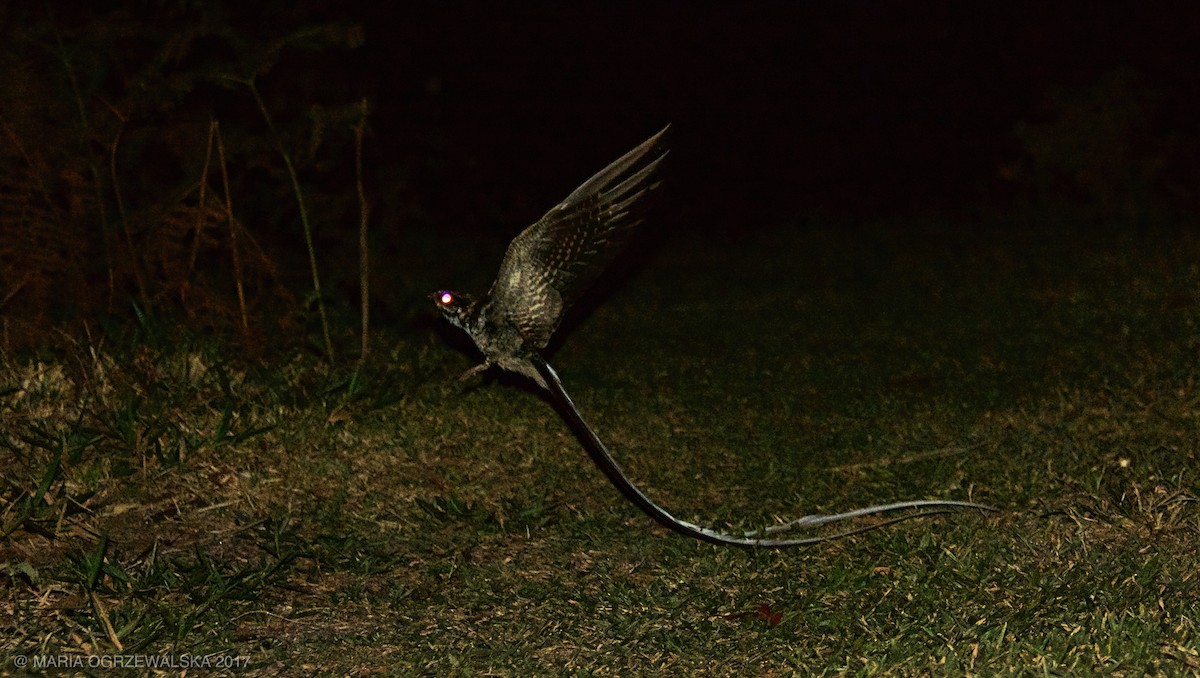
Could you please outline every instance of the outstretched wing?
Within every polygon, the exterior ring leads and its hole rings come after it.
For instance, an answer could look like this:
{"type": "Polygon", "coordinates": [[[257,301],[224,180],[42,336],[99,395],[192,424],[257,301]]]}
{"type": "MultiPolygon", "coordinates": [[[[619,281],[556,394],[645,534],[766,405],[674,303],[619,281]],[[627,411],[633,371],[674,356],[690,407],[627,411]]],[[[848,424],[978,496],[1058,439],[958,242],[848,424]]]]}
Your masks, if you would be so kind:
{"type": "Polygon", "coordinates": [[[502,262],[498,276],[489,294],[493,304],[514,324],[528,344],[543,349],[557,327],[565,311],[616,256],[630,233],[642,220],[638,206],[641,198],[659,184],[652,175],[667,153],[662,142],[668,126],[593,176],[512,241],[502,262]]]}

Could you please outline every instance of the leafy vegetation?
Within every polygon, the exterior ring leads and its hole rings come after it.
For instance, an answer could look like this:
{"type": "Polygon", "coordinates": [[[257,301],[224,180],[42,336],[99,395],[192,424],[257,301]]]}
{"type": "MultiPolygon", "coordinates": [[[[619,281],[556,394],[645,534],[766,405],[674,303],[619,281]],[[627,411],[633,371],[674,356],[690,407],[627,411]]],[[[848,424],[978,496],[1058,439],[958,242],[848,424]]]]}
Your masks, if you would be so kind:
{"type": "Polygon", "coordinates": [[[53,3],[0,8],[0,203],[0,300],[2,344],[8,350],[42,344],[48,327],[91,338],[154,318],[185,318],[193,327],[236,331],[248,346],[261,346],[265,338],[294,328],[309,305],[318,311],[325,353],[333,353],[319,269],[355,255],[331,246],[333,233],[316,234],[316,223],[329,223],[362,209],[349,182],[329,187],[329,169],[355,174],[355,127],[362,129],[366,112],[361,96],[324,88],[320,97],[293,94],[307,77],[303,59],[315,53],[352,49],[362,42],[362,27],[346,23],[320,23],[299,13],[264,35],[233,29],[246,20],[221,2],[196,8],[182,2],[132,16],[126,8],[77,7],[67,16],[56,16],[53,3]],[[310,293],[294,279],[290,258],[300,251],[307,255],[310,293]],[[315,241],[324,247],[325,261],[317,262],[315,241]],[[281,95],[263,93],[268,80],[281,95]],[[306,207],[319,197],[320,210],[306,207]]]}

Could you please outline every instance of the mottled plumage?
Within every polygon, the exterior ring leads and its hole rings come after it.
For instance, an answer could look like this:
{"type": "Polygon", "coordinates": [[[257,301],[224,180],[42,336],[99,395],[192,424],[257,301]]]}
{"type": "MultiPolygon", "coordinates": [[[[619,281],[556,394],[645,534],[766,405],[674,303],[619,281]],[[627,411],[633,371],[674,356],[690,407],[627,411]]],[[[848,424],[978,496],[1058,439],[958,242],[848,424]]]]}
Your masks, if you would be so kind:
{"type": "Polygon", "coordinates": [[[679,533],[711,543],[747,547],[780,548],[814,543],[861,532],[905,519],[966,508],[995,510],[987,506],[966,502],[931,500],[879,505],[832,515],[811,515],[785,524],[733,535],[678,519],[654,502],[631,482],[593,429],[583,419],[552,368],[537,351],[544,348],[561,321],[564,313],[620,250],[631,230],[641,222],[638,211],[643,195],[658,185],[654,173],[667,153],[661,144],[666,128],[592,177],[511,242],[496,280],[485,298],[476,302],[471,296],[443,290],[433,296],[439,309],[452,324],[468,332],[486,360],[465,374],[465,378],[495,365],[527,376],[548,390],[564,419],[575,431],[597,465],[625,497],[653,519],[679,533]],[[906,510],[912,512],[885,522],[850,528],[836,534],[780,539],[773,535],[795,528],[835,524],[866,515],[906,510]]]}
{"type": "Polygon", "coordinates": [[[568,309],[614,258],[641,220],[640,211],[643,196],[659,184],[653,175],[667,153],[662,143],[667,127],[586,181],[512,241],[501,264],[497,278],[485,298],[475,303],[470,296],[443,290],[434,296],[439,308],[452,323],[468,332],[486,360],[467,374],[471,375],[494,365],[528,376],[544,387],[546,382],[528,360],[530,352],[545,347],[568,309]]]}

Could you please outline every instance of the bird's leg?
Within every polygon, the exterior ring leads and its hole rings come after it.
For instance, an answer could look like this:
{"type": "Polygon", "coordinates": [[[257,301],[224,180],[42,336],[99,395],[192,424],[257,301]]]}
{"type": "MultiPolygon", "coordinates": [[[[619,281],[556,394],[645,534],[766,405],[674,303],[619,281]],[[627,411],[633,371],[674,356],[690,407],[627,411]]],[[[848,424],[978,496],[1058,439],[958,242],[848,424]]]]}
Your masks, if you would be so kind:
{"type": "Polygon", "coordinates": [[[464,382],[484,372],[492,366],[491,361],[485,360],[484,362],[471,368],[463,373],[459,378],[459,382],[464,382]]]}

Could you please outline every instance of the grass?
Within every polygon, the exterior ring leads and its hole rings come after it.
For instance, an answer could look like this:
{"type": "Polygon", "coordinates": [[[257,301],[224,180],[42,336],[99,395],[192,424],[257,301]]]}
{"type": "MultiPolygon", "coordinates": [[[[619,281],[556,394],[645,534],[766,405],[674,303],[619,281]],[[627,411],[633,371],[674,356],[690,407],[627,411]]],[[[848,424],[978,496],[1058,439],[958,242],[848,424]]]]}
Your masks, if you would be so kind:
{"type": "Polygon", "coordinates": [[[471,362],[426,326],[395,335],[355,373],[298,353],[251,365],[210,341],[80,351],[51,361],[9,357],[0,374],[0,587],[0,671],[12,671],[16,655],[243,655],[251,672],[510,674],[693,672],[719,674],[1193,674],[1200,673],[1199,474],[1200,398],[1196,364],[1200,240],[1185,230],[1138,233],[1059,228],[960,232],[947,225],[902,227],[805,229],[737,242],[667,247],[607,301],[577,321],[551,360],[588,417],[643,487],[677,515],[709,524],[751,527],[802,514],[916,497],[980,500],[1005,507],[999,516],[969,514],[912,523],[801,551],[760,552],[720,549],[668,534],[625,503],[606,483],[544,399],[506,377],[463,390],[454,379],[471,362]]]}

